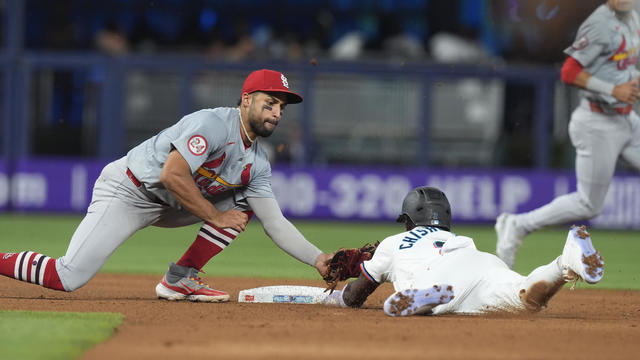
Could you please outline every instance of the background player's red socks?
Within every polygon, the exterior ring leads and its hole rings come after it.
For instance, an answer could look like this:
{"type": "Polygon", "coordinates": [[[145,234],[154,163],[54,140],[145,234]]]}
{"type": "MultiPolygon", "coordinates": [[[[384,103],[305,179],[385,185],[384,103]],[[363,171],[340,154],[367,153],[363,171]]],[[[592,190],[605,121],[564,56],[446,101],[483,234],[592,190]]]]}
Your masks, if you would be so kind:
{"type": "Polygon", "coordinates": [[[64,291],[63,287],[55,267],[55,259],[35,252],[27,251],[17,253],[0,253],[0,274],[22,281],[41,285],[47,288],[64,291]]]}

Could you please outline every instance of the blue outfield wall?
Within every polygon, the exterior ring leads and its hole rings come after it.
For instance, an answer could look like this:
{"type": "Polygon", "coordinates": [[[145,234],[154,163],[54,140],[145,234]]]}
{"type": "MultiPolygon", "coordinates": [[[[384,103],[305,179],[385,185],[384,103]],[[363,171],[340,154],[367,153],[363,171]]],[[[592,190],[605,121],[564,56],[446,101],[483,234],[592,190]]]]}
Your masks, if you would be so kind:
{"type": "MultiPolygon", "coordinates": [[[[503,169],[467,169],[351,167],[336,166],[322,167],[300,167],[274,166],[272,184],[277,198],[286,216],[293,219],[319,219],[369,221],[393,221],[399,212],[404,195],[412,188],[424,185],[436,186],[444,190],[450,198],[455,221],[467,223],[493,223],[499,213],[527,211],[548,203],[555,197],[575,190],[575,177],[573,172],[561,172],[503,169]]],[[[0,211],[84,213],[91,199],[91,189],[101,170],[108,160],[77,160],[62,158],[26,158],[13,161],[0,160],[0,211]]],[[[590,223],[601,228],[628,228],[640,229],[640,176],[636,174],[616,174],[610,188],[603,213],[590,223]]]]}

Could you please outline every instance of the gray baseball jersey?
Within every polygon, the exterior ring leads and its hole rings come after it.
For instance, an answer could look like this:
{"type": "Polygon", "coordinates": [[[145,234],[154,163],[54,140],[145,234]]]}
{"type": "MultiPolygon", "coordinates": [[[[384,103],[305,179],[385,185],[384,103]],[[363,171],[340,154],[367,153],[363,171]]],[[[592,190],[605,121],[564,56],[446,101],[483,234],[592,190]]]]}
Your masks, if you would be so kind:
{"type": "Polygon", "coordinates": [[[257,141],[245,149],[240,132],[240,111],[236,108],[217,108],[201,110],[188,115],[175,124],[130,150],[127,156],[127,166],[146,189],[170,206],[180,209],[182,207],[159,180],[161,170],[172,147],[179,151],[191,168],[194,180],[204,197],[213,202],[220,211],[229,210],[248,197],[274,197],[270,184],[271,170],[267,154],[257,141]]]}
{"type": "MultiPolygon", "coordinates": [[[[569,135],[576,152],[575,168],[577,181],[577,191],[557,197],[549,204],[515,217],[516,228],[515,232],[524,235],[545,226],[574,223],[596,217],[603,209],[607,192],[616,168],[617,158],[622,157],[636,169],[640,169],[640,118],[634,110],[627,114],[610,110],[627,108],[628,104],[617,102],[614,97],[587,91],[582,91],[583,98],[580,104],[572,113],[569,125],[569,135]],[[597,102],[606,112],[593,111],[590,102],[597,102]]],[[[638,77],[637,65],[640,48],[640,30],[638,14],[633,10],[626,21],[620,20],[606,3],[599,7],[587,18],[578,31],[577,40],[565,52],[582,64],[585,71],[602,80],[615,84],[620,84],[638,77]]]]}
{"type": "MultiPolygon", "coordinates": [[[[566,54],[576,59],[583,67],[585,71],[602,80],[617,85],[627,82],[638,76],[637,64],[640,47],[640,21],[637,13],[633,11],[627,21],[623,21],[618,18],[608,5],[604,4],[598,8],[583,22],[578,31],[575,42],[565,50],[566,54]]],[[[592,101],[614,104],[618,101],[612,96],[582,90],[581,95],[592,101]]]]}

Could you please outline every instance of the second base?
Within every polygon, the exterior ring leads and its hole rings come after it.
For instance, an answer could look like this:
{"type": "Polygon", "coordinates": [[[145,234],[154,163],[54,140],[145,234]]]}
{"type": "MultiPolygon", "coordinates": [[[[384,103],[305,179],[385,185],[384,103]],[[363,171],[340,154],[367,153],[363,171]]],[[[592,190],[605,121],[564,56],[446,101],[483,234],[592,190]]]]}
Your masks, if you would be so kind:
{"type": "Polygon", "coordinates": [[[275,285],[243,290],[239,292],[238,298],[238,302],[253,303],[280,303],[303,304],[314,304],[322,302],[328,295],[321,287],[300,286],[280,285],[275,285]]]}

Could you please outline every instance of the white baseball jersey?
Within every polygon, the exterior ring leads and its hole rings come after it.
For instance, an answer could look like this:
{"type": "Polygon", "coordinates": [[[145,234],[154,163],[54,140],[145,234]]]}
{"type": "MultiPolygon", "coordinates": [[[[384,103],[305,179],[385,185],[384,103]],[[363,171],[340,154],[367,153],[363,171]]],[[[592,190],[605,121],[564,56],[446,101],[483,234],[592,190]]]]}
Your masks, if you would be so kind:
{"type": "Polygon", "coordinates": [[[139,181],[151,192],[168,205],[180,210],[181,206],[159,180],[161,170],[172,147],[179,151],[191,168],[194,180],[204,197],[213,202],[220,211],[230,210],[247,197],[274,197],[270,184],[271,170],[267,154],[257,141],[245,149],[241,136],[239,108],[218,108],[201,110],[188,115],[175,124],[130,150],[127,156],[127,166],[139,181]]]}
{"type": "MultiPolygon", "coordinates": [[[[565,50],[566,54],[576,59],[583,67],[585,71],[602,80],[616,85],[628,82],[639,75],[636,67],[638,60],[638,53],[640,49],[640,20],[637,13],[633,10],[627,22],[616,17],[615,13],[606,3],[598,8],[583,22],[578,31],[575,42],[565,50]]],[[[612,96],[584,90],[580,93],[589,100],[611,104],[617,103],[616,99],[612,96]]]]}
{"type": "Polygon", "coordinates": [[[479,313],[496,310],[522,310],[524,306],[519,298],[518,293],[526,278],[508,269],[505,263],[492,254],[478,251],[472,239],[465,236],[458,236],[450,232],[433,227],[425,227],[419,226],[410,231],[388,237],[380,243],[372,259],[361,263],[362,273],[375,283],[392,282],[396,291],[414,288],[419,289],[428,288],[436,284],[453,285],[454,299],[447,304],[437,306],[433,311],[434,314],[453,312],[464,313],[479,313]]]}

